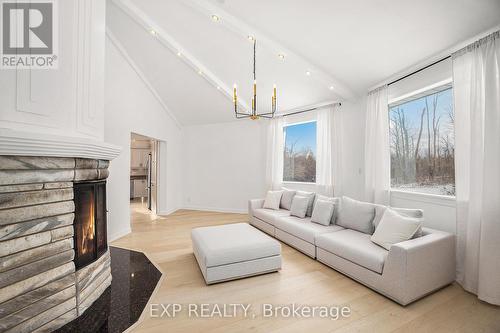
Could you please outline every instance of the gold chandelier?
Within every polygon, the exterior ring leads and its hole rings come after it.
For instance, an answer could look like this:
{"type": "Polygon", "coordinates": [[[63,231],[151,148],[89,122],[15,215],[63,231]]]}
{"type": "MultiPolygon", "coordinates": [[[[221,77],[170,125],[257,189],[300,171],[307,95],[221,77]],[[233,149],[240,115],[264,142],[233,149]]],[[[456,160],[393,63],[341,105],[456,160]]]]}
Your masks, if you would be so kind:
{"type": "Polygon", "coordinates": [[[246,113],[238,112],[238,106],[237,87],[234,83],[233,90],[233,98],[235,115],[237,119],[245,118],[249,118],[253,120],[257,120],[261,117],[266,118],[273,118],[276,110],[276,93],[277,91],[275,83],[273,86],[272,103],[271,112],[263,113],[257,113],[257,93],[256,70],[256,39],[253,39],[253,94],[251,108],[252,106],[251,113],[246,113]]]}

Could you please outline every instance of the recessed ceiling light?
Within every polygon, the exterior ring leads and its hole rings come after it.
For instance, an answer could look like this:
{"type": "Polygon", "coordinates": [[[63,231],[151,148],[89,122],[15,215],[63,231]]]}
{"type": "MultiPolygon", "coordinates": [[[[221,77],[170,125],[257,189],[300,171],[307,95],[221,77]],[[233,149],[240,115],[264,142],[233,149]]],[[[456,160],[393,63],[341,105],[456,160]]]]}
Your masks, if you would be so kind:
{"type": "Polygon", "coordinates": [[[221,89],[220,86],[217,86],[217,90],[220,90],[221,89]]]}
{"type": "Polygon", "coordinates": [[[334,87],[332,86],[329,87],[330,90],[334,90],[334,87]]]}
{"type": "Polygon", "coordinates": [[[179,51],[178,53],[177,51],[177,56],[181,57],[182,55],[183,54],[179,51]]]}
{"type": "Polygon", "coordinates": [[[310,77],[311,73],[310,71],[306,71],[305,73],[308,77],[309,75],[310,77]]]}
{"type": "Polygon", "coordinates": [[[152,35],[156,35],[158,33],[153,29],[151,29],[150,32],[152,35]]]}
{"type": "Polygon", "coordinates": [[[247,37],[249,41],[254,41],[255,39],[255,37],[251,35],[248,35],[247,37]]]}
{"type": "Polygon", "coordinates": [[[220,21],[220,17],[214,14],[214,15],[211,16],[212,20],[215,22],[216,22],[220,21]]]}
{"type": "Polygon", "coordinates": [[[198,74],[201,75],[204,73],[200,70],[198,70],[198,74]]]}
{"type": "Polygon", "coordinates": [[[278,58],[281,60],[284,60],[285,56],[284,54],[278,54],[278,58]]]}

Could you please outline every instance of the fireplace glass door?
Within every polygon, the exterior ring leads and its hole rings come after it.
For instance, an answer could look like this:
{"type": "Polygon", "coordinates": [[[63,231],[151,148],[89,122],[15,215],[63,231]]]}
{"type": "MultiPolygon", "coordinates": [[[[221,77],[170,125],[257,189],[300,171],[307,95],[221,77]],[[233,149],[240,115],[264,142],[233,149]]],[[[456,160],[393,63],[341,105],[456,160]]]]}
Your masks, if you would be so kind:
{"type": "Polygon", "coordinates": [[[106,182],[90,182],[86,183],[74,183],[75,216],[74,230],[75,250],[75,265],[77,269],[85,266],[96,260],[101,255],[106,252],[107,248],[106,221],[106,182]]]}

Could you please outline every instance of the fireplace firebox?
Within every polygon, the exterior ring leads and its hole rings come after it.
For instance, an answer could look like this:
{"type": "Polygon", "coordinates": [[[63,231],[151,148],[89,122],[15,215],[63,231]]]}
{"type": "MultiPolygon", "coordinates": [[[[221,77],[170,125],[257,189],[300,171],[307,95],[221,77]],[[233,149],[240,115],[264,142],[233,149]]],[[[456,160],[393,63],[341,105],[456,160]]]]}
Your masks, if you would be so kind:
{"type": "Polygon", "coordinates": [[[92,181],[86,182],[74,183],[75,220],[74,221],[74,238],[75,256],[74,260],[76,269],[81,268],[97,260],[103,254],[107,251],[106,190],[106,181],[92,181]]]}

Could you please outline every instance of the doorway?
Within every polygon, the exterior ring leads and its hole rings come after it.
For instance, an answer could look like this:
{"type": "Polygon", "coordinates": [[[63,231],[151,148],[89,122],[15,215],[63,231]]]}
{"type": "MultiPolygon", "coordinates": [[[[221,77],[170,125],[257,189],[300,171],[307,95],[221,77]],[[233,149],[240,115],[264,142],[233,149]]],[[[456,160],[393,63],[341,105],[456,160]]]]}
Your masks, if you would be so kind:
{"type": "Polygon", "coordinates": [[[131,133],[130,152],[130,197],[131,203],[138,209],[147,211],[155,215],[158,213],[158,176],[159,170],[158,166],[159,146],[159,141],[150,137],[135,133],[131,133]]]}

